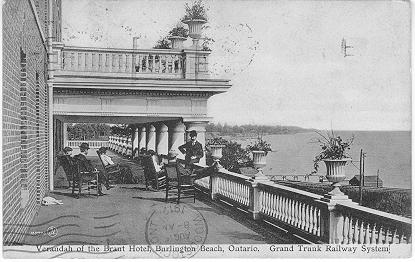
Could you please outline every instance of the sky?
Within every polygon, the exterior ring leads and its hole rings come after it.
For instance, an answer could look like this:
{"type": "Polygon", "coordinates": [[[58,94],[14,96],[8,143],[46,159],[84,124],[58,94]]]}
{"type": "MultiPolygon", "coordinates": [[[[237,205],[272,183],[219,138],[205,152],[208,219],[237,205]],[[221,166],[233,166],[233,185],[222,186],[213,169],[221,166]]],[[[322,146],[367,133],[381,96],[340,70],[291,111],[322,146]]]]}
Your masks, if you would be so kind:
{"type": "MultiPolygon", "coordinates": [[[[410,11],[408,2],[400,1],[258,1],[203,1],[208,9],[208,23],[203,35],[214,39],[209,64],[212,77],[231,80],[232,87],[228,92],[210,97],[208,104],[208,111],[214,122],[233,124],[272,124],[291,125],[310,128],[346,130],[411,130],[410,21],[410,11]],[[345,57],[341,48],[343,38],[350,47],[347,51],[350,56],[345,57]]],[[[150,48],[176,24],[184,14],[184,4],[190,1],[92,0],[63,0],[63,42],[68,45],[128,48],[132,48],[132,36],[139,36],[139,48],[150,48]]],[[[190,39],[186,44],[191,45],[190,39]]]]}

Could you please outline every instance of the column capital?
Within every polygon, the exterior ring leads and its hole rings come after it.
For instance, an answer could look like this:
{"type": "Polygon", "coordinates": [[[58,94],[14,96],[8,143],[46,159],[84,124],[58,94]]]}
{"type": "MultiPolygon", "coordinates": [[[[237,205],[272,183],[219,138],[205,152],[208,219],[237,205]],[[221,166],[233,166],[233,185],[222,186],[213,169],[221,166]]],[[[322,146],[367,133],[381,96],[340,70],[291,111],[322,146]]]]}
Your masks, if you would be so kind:
{"type": "Polygon", "coordinates": [[[162,123],[158,123],[157,126],[158,132],[168,132],[168,126],[166,124],[162,123]]]}
{"type": "Polygon", "coordinates": [[[153,132],[157,131],[156,130],[155,126],[152,124],[151,123],[148,127],[148,131],[153,132]]]}
{"type": "Polygon", "coordinates": [[[184,132],[186,128],[186,127],[182,121],[177,121],[179,122],[174,122],[169,124],[168,127],[169,125],[169,131],[175,132],[179,132],[184,133],[184,132]]]}

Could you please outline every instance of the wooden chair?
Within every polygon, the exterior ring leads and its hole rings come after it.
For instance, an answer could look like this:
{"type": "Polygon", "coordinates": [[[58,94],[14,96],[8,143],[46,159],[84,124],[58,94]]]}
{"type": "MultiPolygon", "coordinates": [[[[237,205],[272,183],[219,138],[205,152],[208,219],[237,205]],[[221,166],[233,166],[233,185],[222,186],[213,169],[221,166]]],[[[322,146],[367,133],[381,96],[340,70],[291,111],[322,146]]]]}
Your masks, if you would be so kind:
{"type": "Polygon", "coordinates": [[[158,172],[156,171],[152,158],[152,156],[146,155],[143,159],[144,176],[145,178],[146,189],[148,189],[148,184],[151,183],[153,188],[157,190],[159,190],[165,187],[166,183],[166,175],[165,170],[162,170],[158,172]]]}
{"type": "MultiPolygon", "coordinates": [[[[73,179],[75,185],[75,182],[78,186],[78,194],[77,198],[79,198],[81,194],[81,190],[82,190],[84,184],[86,184],[86,188],[88,191],[89,196],[90,194],[90,189],[96,189],[97,194],[96,195],[98,198],[98,187],[99,175],[99,171],[83,172],[80,171],[80,161],[75,159],[76,171],[77,176],[73,176],[77,178],[78,179],[73,179]]],[[[74,196],[74,188],[76,187],[72,187],[72,193],[74,196]]]]}
{"type": "Polygon", "coordinates": [[[65,156],[59,156],[58,159],[63,168],[66,176],[69,183],[69,187],[72,188],[72,195],[75,195],[75,188],[78,187],[78,199],[81,194],[82,189],[87,189],[90,196],[90,189],[95,188],[97,189],[97,196],[98,194],[98,189],[97,185],[98,177],[98,172],[86,173],[88,172],[80,172],[79,162],[74,158],[73,161],[69,161],[65,156]],[[86,185],[84,188],[84,183],[86,185]]]}
{"type": "Polygon", "coordinates": [[[111,165],[105,165],[101,157],[100,151],[98,149],[96,152],[99,158],[103,168],[104,173],[105,171],[106,176],[109,180],[110,184],[114,182],[114,179],[111,180],[110,178],[121,178],[121,183],[124,183],[124,177],[121,171],[119,164],[111,165]]]}
{"type": "Polygon", "coordinates": [[[69,188],[73,187],[73,178],[75,174],[76,170],[75,169],[75,165],[71,165],[66,156],[62,155],[57,157],[60,167],[61,165],[63,169],[69,185],[69,188]]]}
{"type": "Polygon", "coordinates": [[[191,174],[189,170],[185,169],[183,165],[179,163],[175,164],[166,164],[165,169],[167,174],[166,183],[166,195],[165,200],[167,203],[169,195],[169,191],[173,190],[177,191],[177,204],[180,204],[180,199],[188,198],[192,198],[195,203],[196,194],[196,190],[194,186],[192,177],[189,175],[191,174]]]}

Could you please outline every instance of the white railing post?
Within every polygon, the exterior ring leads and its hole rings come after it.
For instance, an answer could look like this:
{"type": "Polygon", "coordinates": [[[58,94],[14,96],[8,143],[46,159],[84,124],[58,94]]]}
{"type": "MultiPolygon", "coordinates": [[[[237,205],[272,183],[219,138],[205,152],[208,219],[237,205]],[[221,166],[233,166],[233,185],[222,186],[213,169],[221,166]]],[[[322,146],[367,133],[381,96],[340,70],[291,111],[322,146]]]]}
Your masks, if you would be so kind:
{"type": "Polygon", "coordinates": [[[339,218],[335,210],[335,204],[326,202],[320,200],[316,200],[317,204],[321,204],[321,217],[320,221],[321,231],[321,238],[324,243],[332,244],[336,244],[335,228],[337,228],[339,224],[339,218]]]}
{"type": "Polygon", "coordinates": [[[320,200],[315,200],[321,208],[321,221],[320,219],[321,226],[321,230],[322,234],[321,236],[324,242],[330,244],[337,244],[341,243],[342,239],[341,235],[343,230],[343,217],[336,207],[337,204],[342,203],[354,203],[352,200],[347,198],[347,196],[338,200],[331,199],[326,196],[320,200]]]}
{"type": "Polygon", "coordinates": [[[256,220],[260,219],[260,193],[257,182],[251,182],[251,186],[252,185],[249,189],[249,210],[248,210],[252,215],[253,219],[256,220]]]}
{"type": "Polygon", "coordinates": [[[209,182],[209,192],[212,200],[216,200],[217,196],[217,179],[216,172],[214,172],[211,176],[209,182]]]}

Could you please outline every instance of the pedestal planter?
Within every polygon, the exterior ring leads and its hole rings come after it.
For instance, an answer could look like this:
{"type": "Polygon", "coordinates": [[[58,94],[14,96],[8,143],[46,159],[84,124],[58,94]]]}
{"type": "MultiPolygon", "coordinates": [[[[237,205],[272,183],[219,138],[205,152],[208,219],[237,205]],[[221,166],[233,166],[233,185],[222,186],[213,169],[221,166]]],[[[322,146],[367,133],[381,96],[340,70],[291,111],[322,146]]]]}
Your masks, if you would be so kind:
{"type": "Polygon", "coordinates": [[[333,190],[329,192],[329,195],[334,196],[343,196],[344,194],[340,191],[339,187],[341,182],[345,179],[346,175],[345,174],[345,167],[347,163],[347,162],[351,160],[352,159],[337,159],[336,160],[328,159],[323,160],[325,163],[327,170],[326,177],[328,181],[332,183],[333,189],[333,190]]]}
{"type": "Polygon", "coordinates": [[[266,165],[266,158],[267,152],[263,151],[252,151],[253,157],[253,162],[254,166],[258,171],[258,172],[255,176],[255,180],[268,180],[268,179],[263,173],[263,169],[266,165]]]}
{"type": "Polygon", "coordinates": [[[209,146],[211,150],[211,155],[214,162],[217,163],[218,168],[223,168],[220,164],[219,162],[222,157],[222,151],[225,146],[226,145],[209,145],[209,146]]]}
{"type": "Polygon", "coordinates": [[[178,36],[170,36],[168,39],[171,41],[172,45],[172,49],[183,49],[184,45],[183,47],[183,42],[186,41],[187,38],[178,36]]]}
{"type": "Polygon", "coordinates": [[[207,21],[202,19],[195,19],[191,20],[183,20],[182,22],[188,25],[189,29],[189,35],[192,39],[193,41],[193,45],[196,49],[198,46],[198,42],[201,36],[202,26],[203,24],[207,23],[207,21]]]}

